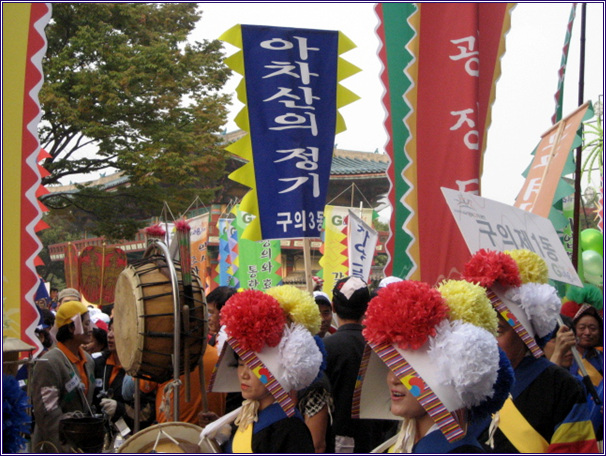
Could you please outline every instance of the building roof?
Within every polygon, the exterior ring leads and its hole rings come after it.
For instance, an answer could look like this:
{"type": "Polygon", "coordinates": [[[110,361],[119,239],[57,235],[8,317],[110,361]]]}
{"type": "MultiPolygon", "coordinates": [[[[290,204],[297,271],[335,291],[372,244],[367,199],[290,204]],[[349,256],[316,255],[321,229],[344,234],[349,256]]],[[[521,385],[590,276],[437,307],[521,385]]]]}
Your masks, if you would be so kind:
{"type": "MultiPolygon", "coordinates": [[[[385,173],[389,164],[389,158],[386,154],[375,152],[370,152],[352,151],[340,149],[334,149],[331,170],[331,179],[348,179],[355,177],[360,179],[382,177],[386,177],[385,173]]],[[[86,185],[97,186],[103,189],[110,189],[128,182],[128,177],[122,172],[118,172],[113,174],[89,181],[80,183],[79,185],[86,185]]],[[[76,184],[68,184],[70,185],[52,186],[46,188],[52,193],[70,193],[76,191],[76,184]]],[[[245,132],[240,130],[224,134],[226,144],[234,142],[244,136],[245,132]]],[[[245,162],[238,157],[234,156],[237,161],[245,162]]]]}

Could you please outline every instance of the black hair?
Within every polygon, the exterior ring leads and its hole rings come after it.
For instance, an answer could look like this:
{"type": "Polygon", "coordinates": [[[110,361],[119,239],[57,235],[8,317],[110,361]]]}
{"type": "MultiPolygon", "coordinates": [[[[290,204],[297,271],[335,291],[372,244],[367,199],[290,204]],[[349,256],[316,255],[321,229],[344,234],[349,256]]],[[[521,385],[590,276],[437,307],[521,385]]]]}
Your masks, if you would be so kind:
{"type": "MultiPolygon", "coordinates": [[[[345,320],[361,320],[365,313],[370,299],[370,293],[368,287],[366,286],[356,289],[349,298],[340,291],[347,281],[351,280],[353,277],[346,277],[337,281],[333,290],[333,305],[335,312],[340,319],[345,320]]],[[[359,281],[364,282],[360,278],[359,281]]]]}
{"type": "Polygon", "coordinates": [[[72,321],[68,324],[64,325],[58,329],[56,336],[57,341],[62,343],[67,341],[73,339],[73,332],[71,332],[75,329],[75,325],[72,321]]]}
{"type": "Polygon", "coordinates": [[[92,333],[92,337],[98,342],[100,343],[102,347],[100,351],[101,351],[105,350],[108,346],[107,336],[107,332],[106,331],[102,329],[97,327],[93,327],[92,333]]]}
{"type": "Polygon", "coordinates": [[[232,287],[224,286],[219,286],[213,290],[207,295],[206,299],[207,303],[214,303],[217,309],[220,310],[225,304],[230,297],[237,293],[237,289],[232,287]]]}
{"type": "Polygon", "coordinates": [[[39,310],[41,317],[41,323],[46,326],[51,327],[54,325],[55,320],[55,316],[51,310],[49,309],[44,308],[40,308],[39,310]]]}

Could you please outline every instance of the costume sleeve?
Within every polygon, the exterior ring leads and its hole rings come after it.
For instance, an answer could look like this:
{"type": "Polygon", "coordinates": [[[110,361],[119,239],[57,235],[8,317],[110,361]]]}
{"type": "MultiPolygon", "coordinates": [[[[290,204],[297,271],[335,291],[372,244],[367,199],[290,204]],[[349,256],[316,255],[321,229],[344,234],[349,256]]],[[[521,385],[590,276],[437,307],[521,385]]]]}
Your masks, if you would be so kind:
{"type": "Polygon", "coordinates": [[[273,424],[259,432],[253,435],[252,444],[253,452],[258,453],[296,453],[313,454],[315,451],[311,434],[304,422],[298,418],[293,417],[291,418],[283,419],[273,424]]]}
{"type": "Polygon", "coordinates": [[[46,441],[51,443],[61,452],[63,448],[59,439],[59,423],[63,412],[60,403],[61,397],[65,394],[63,381],[58,368],[58,364],[56,359],[50,359],[41,361],[35,364],[32,377],[32,397],[35,420],[36,434],[38,442],[46,441]]]}
{"type": "Polygon", "coordinates": [[[547,453],[598,453],[597,442],[590,416],[590,412],[586,402],[581,403],[576,403],[563,421],[557,425],[549,445],[547,453]]]}

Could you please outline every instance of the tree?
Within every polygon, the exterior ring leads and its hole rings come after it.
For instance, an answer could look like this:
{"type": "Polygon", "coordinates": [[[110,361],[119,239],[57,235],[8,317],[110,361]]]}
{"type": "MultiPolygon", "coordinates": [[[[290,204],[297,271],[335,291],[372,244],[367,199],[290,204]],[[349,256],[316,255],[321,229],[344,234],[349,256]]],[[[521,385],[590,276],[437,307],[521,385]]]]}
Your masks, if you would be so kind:
{"type": "Polygon", "coordinates": [[[183,211],[197,196],[203,201],[211,201],[224,172],[225,158],[219,133],[226,120],[229,96],[218,93],[231,73],[223,63],[222,45],[218,40],[187,43],[188,36],[201,16],[196,3],[54,3],[51,20],[46,30],[48,49],[43,60],[44,82],[39,95],[43,113],[39,130],[41,146],[51,155],[43,164],[51,174],[42,180],[45,185],[56,183],[70,176],[102,172],[112,169],[125,172],[129,185],[111,194],[91,188],[71,193],[46,195],[44,202],[51,209],[73,206],[86,211],[96,223],[95,234],[109,236],[115,239],[132,236],[137,228],[136,219],[158,215],[165,200],[175,212],[183,211]]]}

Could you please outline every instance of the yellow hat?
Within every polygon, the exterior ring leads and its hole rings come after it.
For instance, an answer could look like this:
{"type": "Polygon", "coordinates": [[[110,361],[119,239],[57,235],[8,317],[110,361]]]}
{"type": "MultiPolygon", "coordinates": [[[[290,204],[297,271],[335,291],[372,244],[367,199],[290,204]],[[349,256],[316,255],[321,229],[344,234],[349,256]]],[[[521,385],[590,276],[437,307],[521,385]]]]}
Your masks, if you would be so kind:
{"type": "Polygon", "coordinates": [[[56,315],[55,324],[56,327],[59,328],[67,324],[71,323],[73,317],[78,314],[82,315],[89,311],[88,307],[84,304],[78,301],[69,301],[60,305],[56,315]]]}

